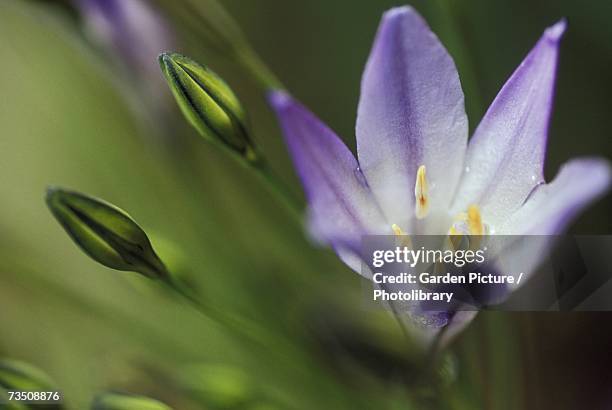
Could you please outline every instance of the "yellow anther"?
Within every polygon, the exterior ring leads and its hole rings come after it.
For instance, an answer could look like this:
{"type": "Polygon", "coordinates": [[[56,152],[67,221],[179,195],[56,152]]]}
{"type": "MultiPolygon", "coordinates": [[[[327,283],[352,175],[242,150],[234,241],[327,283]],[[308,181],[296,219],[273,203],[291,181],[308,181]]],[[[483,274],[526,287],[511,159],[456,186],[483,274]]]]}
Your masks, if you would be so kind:
{"type": "Polygon", "coordinates": [[[396,224],[393,224],[391,227],[393,231],[396,236],[401,236],[405,235],[405,234],[401,228],[396,224]]]}
{"type": "Polygon", "coordinates": [[[415,187],[415,213],[417,219],[423,219],[428,215],[429,211],[429,205],[428,186],[426,176],[426,169],[425,165],[421,165],[418,169],[416,178],[415,187]]]}
{"type": "Polygon", "coordinates": [[[399,240],[400,245],[407,247],[411,247],[412,243],[410,238],[397,224],[393,224],[391,227],[394,233],[399,240]]]}
{"type": "Polygon", "coordinates": [[[467,222],[470,234],[480,236],[484,234],[484,226],[482,220],[481,214],[478,205],[469,205],[467,213],[467,222]]]}
{"type": "Polygon", "coordinates": [[[462,239],[461,233],[456,229],[454,225],[452,225],[448,232],[448,236],[449,244],[452,249],[458,249],[462,239]]]}
{"type": "Polygon", "coordinates": [[[457,214],[454,219],[455,222],[462,222],[466,221],[468,217],[466,212],[461,212],[457,214]]]}

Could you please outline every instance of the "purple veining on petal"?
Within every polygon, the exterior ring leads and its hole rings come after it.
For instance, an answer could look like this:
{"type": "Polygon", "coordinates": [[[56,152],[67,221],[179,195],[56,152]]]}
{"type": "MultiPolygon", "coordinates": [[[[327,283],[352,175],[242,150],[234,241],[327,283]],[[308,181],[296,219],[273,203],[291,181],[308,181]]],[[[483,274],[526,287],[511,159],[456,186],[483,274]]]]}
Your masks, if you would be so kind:
{"type": "Polygon", "coordinates": [[[174,43],[174,37],[167,23],[150,4],[141,0],[75,0],[75,4],[81,13],[89,33],[94,41],[105,48],[111,55],[119,58],[125,65],[129,66],[139,74],[146,73],[148,80],[160,79],[156,62],[157,55],[162,52],[172,48],[174,43]]]}
{"type": "Polygon", "coordinates": [[[284,92],[276,91],[269,94],[269,102],[276,112],[290,153],[306,193],[311,218],[310,227],[316,237],[325,241],[359,240],[361,235],[374,232],[385,224],[378,207],[369,190],[363,183],[363,178],[357,177],[359,172],[357,162],[351,152],[332,130],[320,121],[304,107],[284,92]]]}
{"type": "Polygon", "coordinates": [[[154,121],[163,121],[166,117],[171,100],[163,77],[160,73],[157,59],[159,54],[175,48],[176,38],[170,25],[149,1],[137,0],[73,0],[83,19],[85,32],[91,42],[104,53],[104,62],[109,64],[121,75],[117,77],[123,81],[122,90],[129,92],[134,90],[139,93],[139,107],[144,106],[143,113],[152,114],[154,121]],[[130,87],[125,87],[127,81],[130,87]]]}
{"type": "Polygon", "coordinates": [[[95,13],[102,13],[106,18],[110,20],[117,19],[121,19],[121,15],[119,11],[119,4],[114,0],[78,0],[79,7],[84,14],[95,13]]]}
{"type": "Polygon", "coordinates": [[[462,169],[467,140],[467,119],[464,108],[463,94],[456,69],[452,59],[422,18],[410,6],[390,10],[384,14],[362,78],[356,130],[359,162],[374,194],[378,199],[388,219],[409,230],[414,213],[414,189],[417,167],[426,164],[432,205],[444,208],[448,205],[462,169]]]}
{"type": "MultiPolygon", "coordinates": [[[[302,106],[285,93],[275,92],[270,95],[270,102],[277,114],[292,157],[307,194],[311,216],[311,229],[332,245],[342,260],[358,272],[363,258],[359,243],[360,236],[367,233],[388,233],[389,222],[410,228],[414,202],[413,190],[417,166],[425,164],[431,184],[431,201],[442,206],[443,214],[464,211],[469,204],[476,202],[482,207],[486,222],[494,224],[497,232],[507,234],[552,234],[564,229],[574,216],[609,188],[611,177],[610,165],[604,160],[576,160],[567,164],[551,184],[544,184],[542,171],[549,120],[552,107],[559,42],[567,25],[564,20],[547,29],[536,45],[506,83],[483,118],[469,147],[465,170],[463,165],[467,127],[460,84],[452,60],[419,15],[409,7],[401,7],[385,13],[364,73],[357,123],[357,137],[360,168],[349,150],[335,134],[302,106]],[[446,209],[457,179],[464,172],[451,210],[446,209]]],[[[443,327],[442,345],[466,326],[475,315],[475,311],[441,311],[422,305],[411,311],[412,318],[422,325],[422,334],[429,342],[443,327]]],[[[499,286],[494,295],[479,287],[471,287],[468,296],[478,303],[493,303],[504,298],[512,289],[499,286]]]]}
{"type": "Polygon", "coordinates": [[[566,25],[563,20],[546,30],[541,38],[503,87],[493,102],[477,128],[468,148],[466,166],[469,171],[465,171],[454,202],[453,210],[458,213],[472,203],[478,203],[488,221],[494,224],[498,223],[508,214],[519,207],[535,186],[543,181],[543,168],[550,115],[552,110],[555,78],[559,44],[566,25]]]}
{"type": "Polygon", "coordinates": [[[415,311],[410,312],[412,319],[417,326],[422,327],[438,329],[448,325],[452,319],[453,313],[445,311],[438,311],[424,310],[419,312],[415,311]]]}
{"type": "Polygon", "coordinates": [[[358,181],[365,187],[369,189],[369,185],[366,178],[362,171],[360,167],[358,166],[354,171],[355,176],[358,181]]]}

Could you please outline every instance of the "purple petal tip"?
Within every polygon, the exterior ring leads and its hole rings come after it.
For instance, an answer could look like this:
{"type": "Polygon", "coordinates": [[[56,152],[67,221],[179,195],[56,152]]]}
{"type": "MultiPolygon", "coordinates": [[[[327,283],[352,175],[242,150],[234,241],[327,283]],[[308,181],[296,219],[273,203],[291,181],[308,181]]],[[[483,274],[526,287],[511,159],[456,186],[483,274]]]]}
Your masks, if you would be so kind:
{"type": "Polygon", "coordinates": [[[567,27],[567,22],[565,17],[552,26],[548,27],[545,31],[545,35],[548,40],[555,42],[559,41],[565,31],[567,27]]]}
{"type": "Polygon", "coordinates": [[[605,192],[609,190],[612,183],[612,165],[609,160],[599,157],[585,157],[581,158],[576,158],[582,160],[583,166],[588,167],[589,173],[589,177],[593,182],[593,180],[600,181],[602,191],[605,192]]]}
{"type": "Polygon", "coordinates": [[[286,108],[292,104],[292,100],[289,94],[284,91],[280,90],[274,90],[268,93],[268,101],[273,108],[280,110],[286,108]]]}
{"type": "Polygon", "coordinates": [[[415,10],[410,6],[406,5],[405,6],[395,7],[388,10],[383,14],[383,19],[388,20],[386,19],[391,19],[404,16],[411,14],[416,14],[415,10]]]}

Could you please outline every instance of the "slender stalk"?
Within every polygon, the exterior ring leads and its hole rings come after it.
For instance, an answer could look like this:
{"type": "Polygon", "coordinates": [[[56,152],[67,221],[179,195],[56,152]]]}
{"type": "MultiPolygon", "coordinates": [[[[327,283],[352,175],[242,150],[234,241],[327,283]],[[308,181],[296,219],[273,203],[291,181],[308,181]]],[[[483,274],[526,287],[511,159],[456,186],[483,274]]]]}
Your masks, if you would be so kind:
{"type": "Polygon", "coordinates": [[[302,222],[302,206],[301,202],[292,190],[282,181],[265,160],[261,159],[256,163],[252,164],[257,171],[257,173],[270,188],[271,190],[289,211],[293,217],[299,220],[300,225],[302,222]]]}
{"type": "Polygon", "coordinates": [[[263,61],[259,55],[250,47],[244,47],[236,52],[236,59],[241,65],[264,90],[277,90],[286,89],[278,78],[272,71],[263,61]]]}
{"type": "Polygon", "coordinates": [[[445,40],[452,50],[456,50],[453,56],[458,67],[463,70],[461,72],[461,77],[464,88],[469,91],[469,97],[466,101],[467,110],[469,115],[473,116],[482,114],[483,110],[483,103],[477,80],[478,76],[473,57],[463,34],[457,25],[454,7],[449,0],[439,0],[431,3],[435,7],[433,15],[438,21],[440,32],[446,33],[445,40]]]}
{"type": "Polygon", "coordinates": [[[252,321],[242,319],[235,315],[229,314],[206,303],[197,297],[177,279],[170,275],[164,282],[174,292],[192,305],[196,311],[222,328],[229,331],[235,336],[266,352],[273,352],[274,356],[279,356],[283,360],[287,360],[301,354],[295,345],[280,337],[281,335],[270,333],[269,331],[255,325],[252,321]]]}
{"type": "Polygon", "coordinates": [[[439,359],[440,355],[442,351],[442,346],[443,339],[448,329],[448,325],[445,325],[435,336],[433,341],[428,350],[426,355],[426,359],[427,373],[429,374],[435,367],[439,359]]]}
{"type": "Polygon", "coordinates": [[[170,287],[170,289],[187,301],[200,313],[208,319],[211,320],[221,327],[230,331],[235,335],[239,337],[263,346],[267,345],[267,338],[261,336],[249,322],[238,319],[236,316],[230,315],[206,303],[199,299],[181,282],[174,277],[174,275],[168,274],[165,278],[164,283],[170,287]]]}
{"type": "Polygon", "coordinates": [[[179,13],[180,19],[190,21],[192,30],[198,34],[216,52],[239,63],[263,90],[284,89],[283,85],[272,71],[263,61],[249,42],[236,21],[220,2],[213,0],[187,0],[175,11],[179,13]]]}
{"type": "Polygon", "coordinates": [[[430,400],[437,397],[441,394],[440,389],[440,378],[435,373],[436,370],[440,361],[440,356],[443,350],[443,340],[448,329],[448,325],[444,325],[437,333],[423,356],[422,366],[419,372],[419,377],[415,378],[416,382],[413,387],[418,387],[423,388],[428,392],[426,399],[430,400]]]}

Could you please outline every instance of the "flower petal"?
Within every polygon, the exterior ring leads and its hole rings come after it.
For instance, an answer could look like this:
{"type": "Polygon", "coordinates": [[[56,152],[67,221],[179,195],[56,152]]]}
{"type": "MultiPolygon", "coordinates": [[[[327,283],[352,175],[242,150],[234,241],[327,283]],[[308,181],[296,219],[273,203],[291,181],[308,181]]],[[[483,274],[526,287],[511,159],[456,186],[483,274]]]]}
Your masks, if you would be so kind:
{"type": "Polygon", "coordinates": [[[456,68],[451,57],[418,13],[409,7],[401,7],[385,12],[363,75],[356,130],[359,162],[364,173],[388,220],[410,231],[415,201],[414,190],[417,170],[420,165],[426,165],[432,207],[448,207],[462,169],[467,141],[468,128],[464,105],[464,99],[456,68]]]}
{"type": "Polygon", "coordinates": [[[386,225],[353,155],[337,135],[304,107],[287,94],[280,91],[270,93],[269,100],[277,115],[290,153],[305,190],[309,206],[311,231],[316,238],[328,242],[360,242],[361,235],[377,232],[377,229],[386,225]]]}
{"type": "Polygon", "coordinates": [[[500,227],[499,231],[509,235],[552,235],[561,233],[571,221],[580,211],[603,194],[609,188],[612,178],[612,170],[607,160],[592,158],[584,158],[571,160],[563,166],[557,176],[551,183],[539,186],[530,196],[523,206],[519,209],[500,227]]]}
{"type": "Polygon", "coordinates": [[[565,21],[561,21],[546,30],[541,38],[503,87],[493,102],[476,130],[468,148],[465,171],[453,207],[454,212],[462,212],[472,203],[478,204],[488,222],[494,225],[520,206],[533,188],[544,181],[543,168],[549,120],[552,107],[559,43],[566,26],[565,21]]]}
{"type": "Polygon", "coordinates": [[[147,75],[147,80],[160,80],[158,70],[151,62],[155,60],[160,53],[174,48],[174,37],[168,23],[150,2],[139,0],[77,0],[76,4],[94,41],[100,43],[114,57],[118,53],[123,60],[136,72],[147,75]]]}

